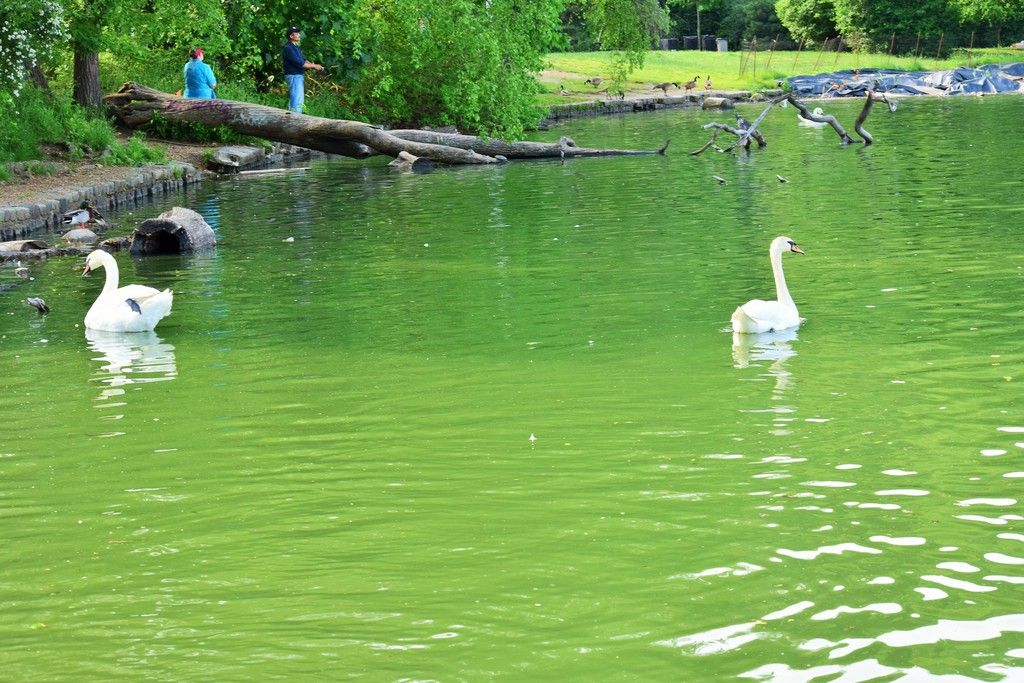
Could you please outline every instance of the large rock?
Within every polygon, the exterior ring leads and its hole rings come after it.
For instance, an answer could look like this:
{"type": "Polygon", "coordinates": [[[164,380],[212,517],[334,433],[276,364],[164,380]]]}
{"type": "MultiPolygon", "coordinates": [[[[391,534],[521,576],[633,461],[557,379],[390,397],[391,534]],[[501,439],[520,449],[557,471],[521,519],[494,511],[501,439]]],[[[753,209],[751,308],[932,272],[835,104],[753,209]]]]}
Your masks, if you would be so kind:
{"type": "Polygon", "coordinates": [[[702,109],[731,109],[734,107],[734,103],[730,98],[720,97],[706,97],[702,103],[702,109]]]}
{"type": "Polygon", "coordinates": [[[0,251],[7,252],[26,252],[47,249],[48,245],[45,241],[30,239],[28,240],[20,240],[0,242],[0,251]]]}
{"type": "Polygon", "coordinates": [[[174,207],[159,216],[142,222],[132,236],[130,250],[131,254],[161,254],[191,252],[214,246],[217,240],[212,229],[199,213],[186,208],[174,207]]]}
{"type": "Polygon", "coordinates": [[[265,161],[266,155],[264,149],[255,147],[235,145],[221,147],[215,150],[208,164],[218,170],[237,170],[243,168],[251,168],[265,161]]]}

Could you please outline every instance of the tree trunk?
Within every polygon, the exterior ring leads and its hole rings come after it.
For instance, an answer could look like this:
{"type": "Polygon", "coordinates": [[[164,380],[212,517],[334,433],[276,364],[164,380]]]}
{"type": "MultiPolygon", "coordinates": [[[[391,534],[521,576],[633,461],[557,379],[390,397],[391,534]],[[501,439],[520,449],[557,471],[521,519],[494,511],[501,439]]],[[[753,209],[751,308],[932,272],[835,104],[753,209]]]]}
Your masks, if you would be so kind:
{"type": "Polygon", "coordinates": [[[51,93],[48,80],[46,75],[38,63],[32,63],[30,70],[30,74],[31,82],[40,90],[48,94],[51,93]]]}
{"type": "Polygon", "coordinates": [[[99,108],[102,103],[99,75],[99,61],[97,52],[81,52],[77,49],[74,54],[73,65],[73,98],[76,103],[87,108],[99,108]]]}
{"type": "Polygon", "coordinates": [[[656,152],[628,150],[596,150],[576,147],[572,139],[564,138],[557,143],[503,142],[470,136],[423,131],[384,131],[379,127],[356,121],[327,119],[299,114],[267,106],[221,99],[185,99],[134,83],[126,83],[117,93],[104,97],[110,108],[122,123],[133,127],[147,122],[155,111],[170,120],[194,122],[210,126],[225,125],[237,132],[335,154],[352,155],[355,144],[364,145],[377,153],[395,157],[404,151],[415,156],[446,164],[488,164],[511,158],[526,158],[664,153],[664,147],[656,152]]]}

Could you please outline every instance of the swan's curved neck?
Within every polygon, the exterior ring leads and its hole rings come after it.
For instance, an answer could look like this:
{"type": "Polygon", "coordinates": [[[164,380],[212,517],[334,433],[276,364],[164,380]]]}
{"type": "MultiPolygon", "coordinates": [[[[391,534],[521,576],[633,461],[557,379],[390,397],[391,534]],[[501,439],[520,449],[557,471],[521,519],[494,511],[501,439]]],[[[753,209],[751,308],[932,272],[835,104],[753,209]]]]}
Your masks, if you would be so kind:
{"type": "Polygon", "coordinates": [[[782,251],[772,250],[771,255],[772,268],[777,294],[777,300],[781,303],[795,308],[795,304],[789,292],[784,276],[782,262],[782,251]]]}
{"type": "Polygon", "coordinates": [[[103,265],[106,272],[105,279],[105,283],[101,295],[111,294],[117,290],[119,285],[119,269],[116,261],[113,257],[108,255],[103,261],[103,265]]]}

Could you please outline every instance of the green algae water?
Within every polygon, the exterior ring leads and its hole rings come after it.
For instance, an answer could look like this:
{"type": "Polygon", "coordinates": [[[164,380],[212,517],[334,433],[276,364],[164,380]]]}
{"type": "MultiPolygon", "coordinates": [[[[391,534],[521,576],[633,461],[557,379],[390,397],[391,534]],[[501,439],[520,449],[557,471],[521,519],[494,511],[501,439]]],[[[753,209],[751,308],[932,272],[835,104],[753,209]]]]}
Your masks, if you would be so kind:
{"type": "MultiPolygon", "coordinates": [[[[81,326],[103,276],[80,279],[81,258],[32,265],[32,281],[0,269],[0,353],[3,359],[0,444],[0,637],[5,681],[430,680],[770,681],[1021,680],[1024,675],[1024,350],[1024,245],[1020,238],[1024,99],[904,99],[895,115],[877,108],[867,124],[878,144],[841,148],[833,131],[797,127],[794,109],[774,111],[763,126],[770,147],[741,157],[687,154],[708,140],[700,125],[732,115],[686,110],[575,122],[537,136],[572,135],[580,145],[655,149],[671,137],[669,156],[512,163],[499,167],[442,169],[423,175],[393,174],[381,160],[314,162],[306,172],[231,177],[110,217],[123,231],[175,204],[197,209],[215,229],[220,244],[207,254],[136,259],[118,253],[122,280],[175,290],[174,311],[152,334],[93,334],[81,326]],[[784,257],[787,281],[805,322],[797,331],[734,340],[727,323],[734,307],[753,297],[774,298],[767,245],[778,234],[790,235],[807,253],[784,257]],[[43,295],[53,311],[43,318],[22,302],[43,295]]],[[[851,123],[860,102],[828,102],[826,108],[851,123]]]]}

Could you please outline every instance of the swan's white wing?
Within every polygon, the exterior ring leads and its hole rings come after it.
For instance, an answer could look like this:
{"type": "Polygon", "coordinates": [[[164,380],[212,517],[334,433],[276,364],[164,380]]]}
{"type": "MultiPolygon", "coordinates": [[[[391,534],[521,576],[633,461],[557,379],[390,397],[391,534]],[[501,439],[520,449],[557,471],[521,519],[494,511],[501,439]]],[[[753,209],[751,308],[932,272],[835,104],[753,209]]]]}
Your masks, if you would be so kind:
{"type": "Polygon", "coordinates": [[[799,317],[797,311],[786,306],[777,301],[768,301],[756,299],[748,302],[737,308],[732,317],[733,330],[738,332],[751,333],[758,333],[782,330],[799,325],[799,317]]]}
{"type": "Polygon", "coordinates": [[[133,284],[122,286],[116,290],[116,296],[121,299],[133,298],[141,304],[143,300],[160,294],[161,290],[143,285],[133,284]]]}

